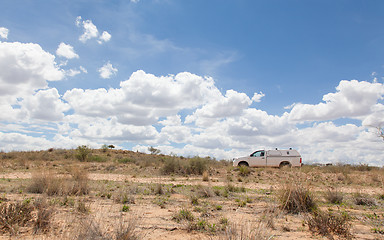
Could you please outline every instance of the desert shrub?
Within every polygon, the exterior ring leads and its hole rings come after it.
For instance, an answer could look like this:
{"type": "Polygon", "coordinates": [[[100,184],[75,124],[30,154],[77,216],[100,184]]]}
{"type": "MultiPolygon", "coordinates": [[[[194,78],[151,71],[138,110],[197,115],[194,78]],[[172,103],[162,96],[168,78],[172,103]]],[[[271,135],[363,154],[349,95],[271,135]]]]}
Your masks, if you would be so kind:
{"type": "Polygon", "coordinates": [[[356,193],[354,196],[354,201],[356,205],[369,206],[375,206],[377,205],[375,200],[366,195],[364,195],[360,193],[356,193]]]}
{"type": "Polygon", "coordinates": [[[89,155],[87,159],[88,162],[106,162],[107,160],[106,158],[98,155],[89,155]]]}
{"type": "Polygon", "coordinates": [[[49,183],[52,181],[50,180],[54,177],[52,175],[48,175],[44,173],[34,173],[32,174],[31,183],[26,187],[27,192],[31,193],[35,193],[40,194],[45,192],[49,183]]]}
{"type": "Polygon", "coordinates": [[[211,187],[199,185],[196,186],[196,187],[191,190],[195,192],[196,192],[197,197],[202,198],[207,198],[215,196],[215,192],[213,191],[211,187]]]}
{"type": "Polygon", "coordinates": [[[284,210],[290,213],[296,214],[302,212],[309,212],[313,211],[316,207],[316,205],[313,199],[311,192],[307,188],[303,186],[299,183],[293,183],[291,184],[286,184],[281,190],[278,196],[280,203],[280,207],[284,210]]]}
{"type": "Polygon", "coordinates": [[[181,173],[183,169],[182,165],[181,164],[179,159],[173,158],[167,158],[164,163],[162,168],[161,169],[162,174],[166,175],[176,173],[181,173]]]}
{"type": "Polygon", "coordinates": [[[54,212],[53,208],[49,206],[49,205],[44,198],[40,198],[42,199],[37,199],[34,204],[35,208],[37,211],[37,215],[36,220],[34,223],[34,233],[42,232],[44,233],[49,231],[49,226],[50,228],[52,216],[54,212]]]}
{"type": "Polygon", "coordinates": [[[88,206],[86,205],[84,200],[79,200],[77,203],[77,205],[76,210],[80,213],[84,213],[82,214],[89,213],[90,210],[88,206]]]}
{"type": "Polygon", "coordinates": [[[70,194],[79,196],[81,195],[85,195],[89,193],[89,189],[88,182],[89,182],[88,173],[86,170],[78,168],[74,168],[72,169],[71,169],[70,173],[72,177],[72,186],[70,190],[70,194]]]}
{"type": "Polygon", "coordinates": [[[10,203],[11,204],[4,203],[0,204],[0,232],[6,233],[7,232],[11,234],[17,234],[19,227],[25,226],[28,222],[32,220],[33,216],[32,214],[33,206],[27,200],[22,202],[10,203]]]}
{"type": "Polygon", "coordinates": [[[114,197],[115,202],[125,204],[135,204],[135,200],[134,196],[131,195],[127,192],[122,190],[120,191],[116,194],[115,199],[114,197]]]}
{"type": "Polygon", "coordinates": [[[312,233],[316,233],[329,238],[329,239],[333,239],[333,235],[336,235],[345,239],[352,239],[352,235],[350,231],[351,226],[350,222],[350,218],[347,214],[343,213],[327,212],[317,210],[313,212],[313,215],[308,218],[307,222],[309,229],[312,233]]]}
{"type": "Polygon", "coordinates": [[[330,203],[335,204],[341,204],[343,200],[343,194],[336,190],[328,190],[325,195],[326,200],[330,203]]]}
{"type": "Polygon", "coordinates": [[[173,218],[171,218],[177,222],[180,222],[184,220],[191,221],[195,220],[194,219],[194,215],[193,217],[192,211],[191,213],[190,211],[185,209],[181,209],[178,213],[174,214],[173,218]]]}
{"type": "Polygon", "coordinates": [[[88,157],[91,152],[91,150],[88,146],[84,145],[77,147],[75,157],[79,160],[83,162],[87,160],[88,157]]]}
{"type": "Polygon", "coordinates": [[[239,175],[245,177],[250,175],[251,171],[249,167],[247,166],[241,165],[243,166],[239,166],[239,175]]]}
{"type": "Polygon", "coordinates": [[[207,159],[202,158],[198,157],[195,157],[188,160],[187,172],[185,173],[190,174],[195,174],[202,175],[205,170],[207,170],[207,159]]]}
{"type": "Polygon", "coordinates": [[[126,157],[127,158],[123,158],[117,159],[117,162],[120,163],[124,164],[129,163],[136,163],[136,160],[126,157]]]}
{"type": "Polygon", "coordinates": [[[264,223],[262,222],[257,223],[259,224],[254,225],[242,223],[227,223],[224,230],[223,235],[218,238],[221,240],[267,240],[272,239],[273,235],[269,234],[269,229],[266,228],[264,223]]]}
{"type": "Polygon", "coordinates": [[[127,205],[123,205],[122,210],[120,211],[124,212],[128,212],[130,209],[131,208],[127,205]]]}
{"type": "Polygon", "coordinates": [[[88,240],[93,239],[102,240],[106,240],[113,239],[109,235],[104,233],[101,228],[99,223],[98,225],[94,220],[90,219],[88,219],[83,221],[78,225],[80,229],[78,230],[77,239],[80,240],[88,240]]]}
{"type": "Polygon", "coordinates": [[[162,184],[157,184],[154,190],[154,193],[158,195],[163,195],[165,193],[163,189],[162,184]]]}
{"type": "Polygon", "coordinates": [[[203,181],[208,182],[209,180],[209,175],[208,171],[204,171],[203,174],[203,178],[202,179],[203,181]]]}
{"type": "Polygon", "coordinates": [[[119,240],[137,240],[142,239],[142,234],[140,234],[137,230],[136,232],[136,227],[138,224],[138,220],[136,217],[132,217],[132,216],[127,219],[122,219],[124,218],[120,217],[120,222],[118,228],[115,229],[115,235],[114,239],[119,240]]]}

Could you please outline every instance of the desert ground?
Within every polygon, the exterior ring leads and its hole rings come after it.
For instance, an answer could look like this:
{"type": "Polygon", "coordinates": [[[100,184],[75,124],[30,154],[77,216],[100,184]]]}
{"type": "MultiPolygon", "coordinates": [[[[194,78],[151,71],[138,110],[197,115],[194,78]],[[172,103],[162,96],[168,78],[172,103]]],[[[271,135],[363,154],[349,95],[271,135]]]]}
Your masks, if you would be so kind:
{"type": "Polygon", "coordinates": [[[166,156],[155,152],[148,154],[112,149],[90,149],[84,146],[73,150],[55,149],[44,151],[0,153],[0,239],[213,239],[384,239],[384,169],[362,165],[315,166],[305,165],[300,168],[263,168],[233,167],[231,162],[197,157],[166,156]]]}

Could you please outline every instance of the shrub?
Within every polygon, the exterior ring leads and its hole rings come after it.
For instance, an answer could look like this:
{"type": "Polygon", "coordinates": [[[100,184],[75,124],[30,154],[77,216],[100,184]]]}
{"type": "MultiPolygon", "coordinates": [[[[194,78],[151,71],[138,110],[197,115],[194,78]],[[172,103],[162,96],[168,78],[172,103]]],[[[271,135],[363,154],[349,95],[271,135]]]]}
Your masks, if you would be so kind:
{"type": "Polygon", "coordinates": [[[172,219],[176,221],[177,222],[181,222],[182,220],[193,221],[194,219],[194,217],[192,213],[193,212],[189,212],[191,211],[185,209],[181,209],[178,213],[174,215],[172,219]]]}
{"type": "Polygon", "coordinates": [[[75,157],[79,160],[83,162],[87,160],[88,156],[91,152],[91,150],[88,146],[84,145],[77,147],[75,157]]]}
{"type": "Polygon", "coordinates": [[[341,204],[343,200],[343,195],[339,192],[336,190],[328,190],[326,193],[325,197],[327,201],[333,204],[341,204]]]}
{"type": "Polygon", "coordinates": [[[203,173],[207,168],[207,160],[199,157],[195,157],[188,160],[187,174],[195,174],[202,175],[203,173]]]}
{"type": "Polygon", "coordinates": [[[48,205],[45,199],[42,198],[35,201],[34,205],[37,211],[37,217],[35,222],[34,223],[34,233],[42,232],[44,233],[49,231],[49,229],[51,222],[50,222],[54,211],[53,208],[48,205]]]}
{"type": "Polygon", "coordinates": [[[249,167],[247,166],[242,165],[240,166],[239,167],[239,175],[245,177],[250,175],[251,171],[249,167]]]}
{"type": "Polygon", "coordinates": [[[89,188],[88,184],[89,180],[87,171],[83,170],[85,169],[73,168],[70,173],[72,176],[72,187],[70,191],[70,194],[79,196],[81,195],[85,195],[89,193],[89,188]]]}
{"type": "Polygon", "coordinates": [[[203,177],[202,180],[206,182],[209,181],[209,175],[208,171],[204,171],[203,173],[203,177]]]}
{"type": "Polygon", "coordinates": [[[9,203],[11,204],[4,203],[0,205],[0,232],[4,232],[2,233],[8,232],[11,234],[17,234],[18,232],[18,228],[21,226],[25,226],[32,218],[32,214],[33,208],[34,207],[29,204],[29,201],[22,201],[24,202],[9,203]]]}
{"type": "Polygon", "coordinates": [[[88,162],[106,162],[107,160],[107,159],[101,156],[97,155],[89,155],[87,159],[88,162]]]}
{"type": "Polygon", "coordinates": [[[375,206],[377,205],[374,199],[364,195],[360,193],[356,193],[354,197],[354,201],[356,205],[369,206],[375,206]]]}
{"type": "Polygon", "coordinates": [[[123,205],[122,210],[122,212],[128,212],[130,209],[131,208],[127,205],[123,205]]]}
{"type": "Polygon", "coordinates": [[[316,205],[313,199],[312,195],[308,189],[300,184],[288,184],[283,187],[278,197],[280,202],[280,207],[284,210],[290,213],[296,214],[302,212],[309,212],[313,211],[316,207],[316,205]]]}
{"type": "Polygon", "coordinates": [[[317,210],[313,212],[313,216],[310,216],[307,222],[309,229],[312,233],[316,233],[323,236],[327,236],[328,238],[333,239],[332,235],[336,235],[345,239],[352,239],[352,235],[350,232],[351,225],[350,222],[350,218],[347,214],[343,213],[339,214],[340,213],[325,212],[317,210]]]}
{"type": "Polygon", "coordinates": [[[162,174],[166,175],[174,173],[180,173],[182,168],[179,160],[174,158],[167,158],[165,161],[163,166],[161,170],[162,174]]]}

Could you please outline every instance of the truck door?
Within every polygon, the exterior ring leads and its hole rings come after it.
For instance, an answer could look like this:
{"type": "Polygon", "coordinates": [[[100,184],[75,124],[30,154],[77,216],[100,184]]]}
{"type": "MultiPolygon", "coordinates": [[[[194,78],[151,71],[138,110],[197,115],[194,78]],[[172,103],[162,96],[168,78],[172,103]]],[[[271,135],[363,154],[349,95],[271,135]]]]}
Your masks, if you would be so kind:
{"type": "Polygon", "coordinates": [[[263,150],[259,150],[261,151],[257,151],[251,154],[249,160],[249,165],[252,167],[265,167],[266,165],[266,160],[265,151],[263,150]]]}

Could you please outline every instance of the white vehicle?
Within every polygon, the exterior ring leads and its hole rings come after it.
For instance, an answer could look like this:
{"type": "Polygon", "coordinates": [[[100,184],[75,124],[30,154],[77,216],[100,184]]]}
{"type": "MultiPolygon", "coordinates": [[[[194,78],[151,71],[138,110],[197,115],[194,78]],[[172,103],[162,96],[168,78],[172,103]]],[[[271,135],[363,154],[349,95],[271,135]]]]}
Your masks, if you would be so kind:
{"type": "Polygon", "coordinates": [[[278,167],[280,168],[285,166],[292,167],[301,167],[302,163],[302,159],[300,155],[297,150],[290,149],[288,150],[262,150],[256,151],[249,156],[245,157],[237,158],[233,159],[233,166],[239,166],[260,167],[278,167]]]}

